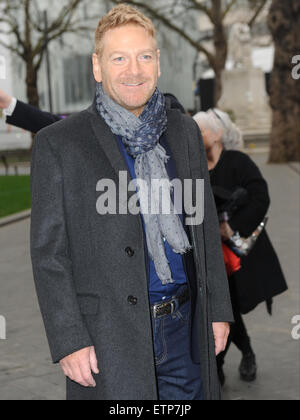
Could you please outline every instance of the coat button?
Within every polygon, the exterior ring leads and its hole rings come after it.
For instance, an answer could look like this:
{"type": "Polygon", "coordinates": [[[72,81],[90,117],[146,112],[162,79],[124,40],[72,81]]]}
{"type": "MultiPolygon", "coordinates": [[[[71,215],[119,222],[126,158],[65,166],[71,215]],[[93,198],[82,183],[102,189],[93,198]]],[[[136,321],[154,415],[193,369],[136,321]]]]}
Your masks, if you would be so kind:
{"type": "Polygon", "coordinates": [[[138,299],[135,297],[130,295],[129,297],[128,295],[128,300],[127,298],[129,304],[132,305],[137,305],[138,299]]]}
{"type": "Polygon", "coordinates": [[[129,257],[133,257],[134,255],[134,250],[132,248],[128,247],[125,249],[125,251],[129,257]]]}

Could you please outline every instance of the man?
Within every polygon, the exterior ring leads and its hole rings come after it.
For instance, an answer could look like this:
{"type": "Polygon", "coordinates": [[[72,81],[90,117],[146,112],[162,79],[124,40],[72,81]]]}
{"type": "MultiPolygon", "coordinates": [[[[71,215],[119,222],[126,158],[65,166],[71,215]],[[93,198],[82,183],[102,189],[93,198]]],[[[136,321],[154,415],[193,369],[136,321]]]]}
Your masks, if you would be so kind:
{"type": "MultiPolygon", "coordinates": [[[[120,4],[102,18],[96,31],[93,70],[97,85],[95,101],[89,109],[40,131],[35,138],[32,159],[32,178],[31,254],[35,283],[53,360],[60,363],[67,378],[67,399],[106,400],[165,400],[220,399],[220,391],[216,368],[216,357],[226,346],[232,314],[215,208],[210,187],[204,148],[197,125],[179,111],[166,109],[164,98],[157,88],[160,71],[160,57],[152,22],[134,8],[120,4]],[[133,179],[140,178],[148,188],[154,179],[204,179],[204,223],[186,226],[187,215],[171,213],[147,212],[144,195],[139,191],[139,199],[142,215],[130,211],[134,191],[131,186],[128,201],[126,197],[128,183],[120,180],[120,173],[133,179]],[[105,186],[112,186],[120,199],[117,211],[103,211],[103,206],[112,199],[105,186]],[[105,201],[99,192],[105,190],[107,194],[105,201]]],[[[170,188],[163,190],[163,198],[170,203],[174,197],[170,188]]]]}

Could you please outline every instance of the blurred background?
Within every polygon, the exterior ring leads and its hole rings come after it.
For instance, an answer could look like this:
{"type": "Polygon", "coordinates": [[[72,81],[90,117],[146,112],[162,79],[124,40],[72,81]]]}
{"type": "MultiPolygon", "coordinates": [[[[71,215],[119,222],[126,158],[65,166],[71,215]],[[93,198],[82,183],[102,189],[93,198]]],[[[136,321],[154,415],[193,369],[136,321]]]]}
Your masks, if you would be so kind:
{"type": "MultiPolygon", "coordinates": [[[[259,374],[255,383],[247,384],[239,380],[236,363],[237,352],[234,348],[230,350],[226,364],[227,381],[224,390],[224,399],[299,399],[299,337],[291,332],[299,320],[299,209],[300,189],[299,185],[300,161],[300,9],[299,0],[142,0],[125,2],[138,7],[153,20],[157,29],[162,63],[162,76],[159,83],[162,91],[174,94],[190,115],[216,107],[228,113],[243,134],[245,152],[256,162],[269,185],[271,200],[268,230],[278,255],[290,290],[275,300],[273,317],[267,317],[263,304],[247,316],[247,324],[257,351],[259,374]]],[[[29,252],[30,200],[30,155],[34,139],[33,134],[7,124],[5,116],[0,110],[0,379],[0,399],[64,399],[64,378],[58,367],[52,366],[34,289],[29,252]]],[[[62,117],[90,106],[94,96],[94,83],[91,60],[94,32],[100,17],[121,1],[82,0],[0,0],[0,89],[22,101],[62,117]]]]}

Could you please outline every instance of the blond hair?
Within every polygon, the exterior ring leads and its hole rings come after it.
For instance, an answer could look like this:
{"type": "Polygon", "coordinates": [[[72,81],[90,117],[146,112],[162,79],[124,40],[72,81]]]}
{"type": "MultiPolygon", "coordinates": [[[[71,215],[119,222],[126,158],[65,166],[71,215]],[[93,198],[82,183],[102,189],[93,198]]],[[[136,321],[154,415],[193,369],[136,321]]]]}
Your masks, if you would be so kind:
{"type": "Polygon", "coordinates": [[[95,34],[95,52],[100,58],[102,53],[103,47],[103,40],[105,33],[111,29],[132,24],[137,25],[145,29],[149,34],[152,37],[156,40],[156,31],[154,26],[151,20],[144,15],[137,9],[131,6],[124,4],[120,4],[115,7],[100,20],[97,28],[95,34]]]}

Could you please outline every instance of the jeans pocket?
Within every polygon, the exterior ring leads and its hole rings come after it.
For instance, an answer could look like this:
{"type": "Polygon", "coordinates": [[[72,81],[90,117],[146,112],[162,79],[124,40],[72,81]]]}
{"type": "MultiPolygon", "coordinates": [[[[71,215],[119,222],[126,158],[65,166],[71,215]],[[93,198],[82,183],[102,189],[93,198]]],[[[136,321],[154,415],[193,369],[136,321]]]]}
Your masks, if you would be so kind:
{"type": "Polygon", "coordinates": [[[187,302],[181,305],[175,313],[175,316],[184,323],[186,324],[189,323],[190,317],[190,301],[187,301],[187,302]]]}
{"type": "Polygon", "coordinates": [[[155,362],[156,366],[161,365],[159,364],[163,363],[167,356],[167,346],[166,341],[164,335],[164,318],[160,318],[162,319],[155,319],[153,324],[154,342],[155,362]]]}

